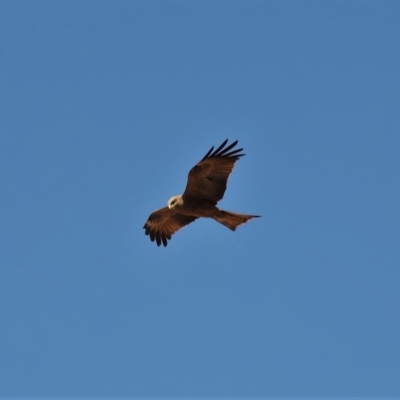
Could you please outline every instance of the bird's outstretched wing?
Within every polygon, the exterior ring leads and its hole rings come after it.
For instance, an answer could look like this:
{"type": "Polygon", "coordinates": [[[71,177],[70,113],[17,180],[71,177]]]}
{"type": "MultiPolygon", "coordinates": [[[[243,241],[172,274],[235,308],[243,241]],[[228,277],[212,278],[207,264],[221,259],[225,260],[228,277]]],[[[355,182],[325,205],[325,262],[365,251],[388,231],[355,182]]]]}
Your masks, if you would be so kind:
{"type": "Polygon", "coordinates": [[[228,178],[233,169],[235,163],[243,154],[239,153],[244,149],[231,150],[239,142],[236,141],[226,147],[228,140],[227,138],[215,151],[213,146],[199,163],[191,169],[188,175],[188,180],[186,188],[182,198],[199,198],[211,201],[215,203],[222,199],[226,189],[228,178]]]}
{"type": "Polygon", "coordinates": [[[145,234],[150,236],[151,241],[156,241],[158,247],[162,244],[166,247],[168,241],[174,233],[186,225],[194,221],[196,217],[184,215],[177,212],[168,208],[169,207],[165,207],[155,211],[150,215],[143,228],[145,229],[145,234]]]}

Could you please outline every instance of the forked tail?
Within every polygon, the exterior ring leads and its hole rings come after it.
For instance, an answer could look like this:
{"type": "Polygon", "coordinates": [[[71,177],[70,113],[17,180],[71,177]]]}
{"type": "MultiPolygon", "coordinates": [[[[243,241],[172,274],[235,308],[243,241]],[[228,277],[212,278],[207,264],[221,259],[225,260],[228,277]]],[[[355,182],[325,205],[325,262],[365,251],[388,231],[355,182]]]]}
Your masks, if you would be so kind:
{"type": "Polygon", "coordinates": [[[235,231],[238,226],[249,221],[250,219],[259,217],[261,216],[239,214],[231,212],[221,210],[217,209],[217,210],[212,217],[214,219],[227,227],[233,231],[235,231]]]}

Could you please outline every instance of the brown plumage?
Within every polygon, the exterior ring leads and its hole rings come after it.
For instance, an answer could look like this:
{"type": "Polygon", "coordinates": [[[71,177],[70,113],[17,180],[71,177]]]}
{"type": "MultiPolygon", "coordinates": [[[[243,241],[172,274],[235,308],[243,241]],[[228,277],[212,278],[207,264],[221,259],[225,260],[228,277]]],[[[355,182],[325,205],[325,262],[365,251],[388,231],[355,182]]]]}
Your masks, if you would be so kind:
{"type": "Polygon", "coordinates": [[[239,154],[243,149],[232,150],[239,141],[236,141],[226,147],[228,138],[215,151],[213,146],[198,164],[191,169],[188,176],[188,180],[185,192],[181,195],[172,197],[168,202],[168,206],[158,210],[154,211],[144,225],[145,234],[150,236],[151,241],[155,241],[159,247],[162,244],[166,246],[172,235],[181,228],[200,217],[205,217],[212,218],[234,231],[240,225],[251,219],[260,216],[239,214],[221,210],[216,207],[216,203],[223,198],[227,185],[227,181],[233,169],[235,162],[245,154],[239,154]]]}

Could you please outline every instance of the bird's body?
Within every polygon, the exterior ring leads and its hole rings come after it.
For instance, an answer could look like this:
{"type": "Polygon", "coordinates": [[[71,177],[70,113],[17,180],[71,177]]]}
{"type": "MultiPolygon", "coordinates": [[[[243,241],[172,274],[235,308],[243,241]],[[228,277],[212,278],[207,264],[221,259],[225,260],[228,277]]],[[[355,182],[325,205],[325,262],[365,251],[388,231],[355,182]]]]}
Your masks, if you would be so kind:
{"type": "Polygon", "coordinates": [[[168,202],[170,209],[174,209],[175,211],[185,215],[189,215],[197,217],[211,217],[213,214],[216,208],[215,204],[211,201],[207,199],[189,197],[185,197],[181,195],[179,195],[171,198],[169,202],[168,202]],[[172,199],[173,204],[170,206],[172,199]]]}
{"type": "Polygon", "coordinates": [[[224,148],[228,140],[225,140],[220,147],[213,152],[213,146],[203,159],[194,167],[189,171],[188,182],[185,191],[182,195],[172,197],[168,202],[168,206],[153,212],[145,224],[144,227],[146,235],[150,236],[151,241],[156,241],[158,246],[162,245],[167,246],[167,241],[171,239],[172,234],[184,226],[201,217],[212,218],[234,231],[236,227],[249,220],[259,216],[239,214],[221,210],[216,205],[222,198],[225,192],[228,178],[233,168],[234,164],[243,154],[238,154],[244,149],[239,149],[230,151],[237,143],[237,141],[224,148]]]}

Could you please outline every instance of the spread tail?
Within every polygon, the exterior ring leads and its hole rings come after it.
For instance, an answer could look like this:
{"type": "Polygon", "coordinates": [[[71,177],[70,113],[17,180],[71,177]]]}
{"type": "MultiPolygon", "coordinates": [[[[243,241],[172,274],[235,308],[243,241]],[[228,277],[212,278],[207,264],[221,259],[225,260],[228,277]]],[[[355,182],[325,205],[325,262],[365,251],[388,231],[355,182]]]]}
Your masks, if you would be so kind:
{"type": "Polygon", "coordinates": [[[217,210],[212,217],[214,219],[227,227],[233,231],[235,231],[238,226],[249,221],[250,219],[259,217],[261,216],[239,214],[231,212],[221,210],[217,209],[217,210]]]}

